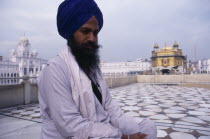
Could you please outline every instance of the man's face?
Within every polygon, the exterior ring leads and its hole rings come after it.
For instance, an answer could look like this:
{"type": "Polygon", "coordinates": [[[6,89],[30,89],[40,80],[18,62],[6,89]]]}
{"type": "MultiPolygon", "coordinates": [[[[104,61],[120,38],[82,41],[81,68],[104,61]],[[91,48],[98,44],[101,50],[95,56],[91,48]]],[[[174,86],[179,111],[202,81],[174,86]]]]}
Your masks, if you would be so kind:
{"type": "MultiPolygon", "coordinates": [[[[98,44],[98,34],[99,30],[98,23],[95,17],[93,15],[90,20],[87,22],[74,33],[73,36],[75,40],[76,45],[80,46],[87,43],[93,43],[98,44]]],[[[90,46],[85,46],[87,47],[85,48],[92,49],[92,47],[90,46]]]]}
{"type": "Polygon", "coordinates": [[[69,48],[70,48],[73,55],[75,56],[76,60],[81,68],[85,71],[89,71],[90,69],[94,69],[98,67],[99,67],[100,59],[98,53],[100,47],[98,44],[98,31],[99,33],[98,23],[95,17],[93,17],[75,32],[71,38],[69,38],[68,43],[69,48]]]}

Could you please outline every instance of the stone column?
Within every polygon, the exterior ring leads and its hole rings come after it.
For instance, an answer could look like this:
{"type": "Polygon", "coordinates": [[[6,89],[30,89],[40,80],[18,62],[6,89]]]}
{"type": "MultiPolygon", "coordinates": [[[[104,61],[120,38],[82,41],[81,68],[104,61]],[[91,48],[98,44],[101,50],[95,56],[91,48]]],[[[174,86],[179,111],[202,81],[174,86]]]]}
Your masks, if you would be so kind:
{"type": "Polygon", "coordinates": [[[31,100],[31,92],[30,89],[31,91],[30,85],[29,76],[23,76],[24,91],[24,104],[30,104],[31,100]]]}
{"type": "Polygon", "coordinates": [[[113,85],[112,76],[110,78],[110,87],[112,88],[113,85]]]}

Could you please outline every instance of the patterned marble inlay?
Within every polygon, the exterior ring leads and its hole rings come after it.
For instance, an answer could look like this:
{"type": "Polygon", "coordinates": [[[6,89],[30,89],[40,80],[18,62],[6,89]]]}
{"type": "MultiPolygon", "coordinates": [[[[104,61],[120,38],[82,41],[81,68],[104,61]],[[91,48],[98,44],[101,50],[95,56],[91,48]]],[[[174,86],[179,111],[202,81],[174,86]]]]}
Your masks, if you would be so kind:
{"type": "Polygon", "coordinates": [[[187,133],[179,132],[174,132],[169,135],[172,139],[197,139],[192,135],[187,133]]]}
{"type": "MultiPolygon", "coordinates": [[[[210,90],[205,89],[201,88],[193,88],[181,87],[173,85],[153,85],[136,83],[126,86],[110,89],[111,95],[114,101],[116,101],[122,109],[122,112],[129,116],[132,116],[138,122],[142,122],[143,118],[148,117],[156,123],[158,131],[158,138],[163,139],[163,138],[170,139],[210,139],[210,90]]],[[[5,109],[0,109],[0,114],[38,122],[42,122],[40,115],[40,109],[38,104],[32,104],[30,105],[23,105],[9,108],[5,109]]]]}

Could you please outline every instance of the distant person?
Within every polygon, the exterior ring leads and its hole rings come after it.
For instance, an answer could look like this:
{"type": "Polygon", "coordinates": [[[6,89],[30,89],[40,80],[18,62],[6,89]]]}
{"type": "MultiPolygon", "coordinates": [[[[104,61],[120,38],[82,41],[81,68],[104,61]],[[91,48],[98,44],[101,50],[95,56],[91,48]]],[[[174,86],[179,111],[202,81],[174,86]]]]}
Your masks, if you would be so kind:
{"type": "Polygon", "coordinates": [[[95,138],[112,139],[141,139],[146,138],[151,139],[155,139],[157,135],[157,130],[154,122],[146,118],[138,122],[133,118],[123,114],[119,106],[112,99],[108,88],[102,76],[102,74],[99,68],[99,55],[98,34],[103,25],[103,16],[97,4],[92,0],[66,0],[59,5],[57,16],[57,26],[59,34],[66,40],[68,45],[62,50],[58,56],[50,60],[48,64],[44,69],[39,78],[38,84],[39,90],[39,99],[41,111],[41,115],[43,120],[42,124],[41,139],[64,139],[68,138],[81,139],[95,138]]]}

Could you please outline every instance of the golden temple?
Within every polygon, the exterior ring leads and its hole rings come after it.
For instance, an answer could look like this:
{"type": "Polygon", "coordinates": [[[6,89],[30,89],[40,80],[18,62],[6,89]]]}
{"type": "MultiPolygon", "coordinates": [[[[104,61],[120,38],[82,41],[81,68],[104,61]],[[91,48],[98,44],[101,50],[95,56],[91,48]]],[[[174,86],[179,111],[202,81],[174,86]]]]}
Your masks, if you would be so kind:
{"type": "Polygon", "coordinates": [[[151,56],[152,64],[152,73],[159,74],[177,74],[184,73],[186,69],[186,56],[183,56],[182,51],[182,49],[179,49],[179,46],[177,42],[175,42],[172,48],[168,45],[164,45],[166,46],[161,49],[160,50],[158,44],[156,44],[154,45],[154,49],[152,52],[152,58],[151,56]]]}

